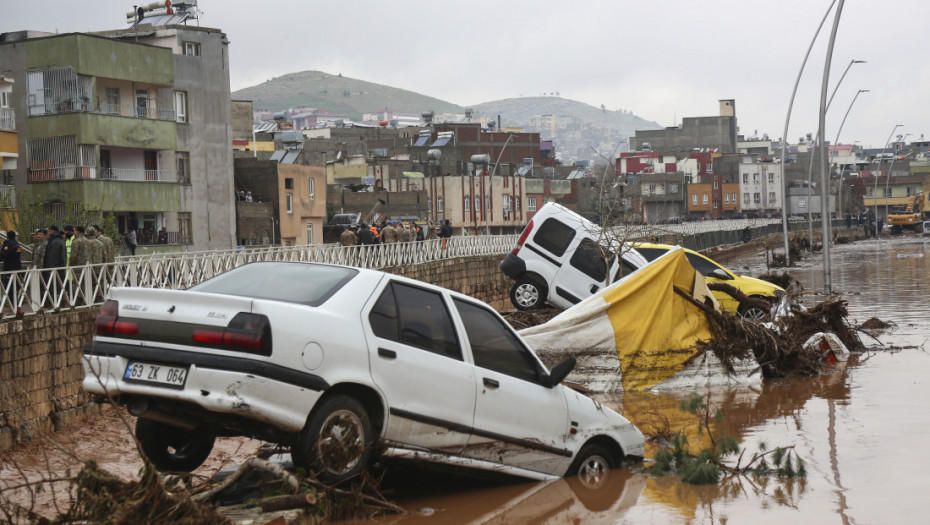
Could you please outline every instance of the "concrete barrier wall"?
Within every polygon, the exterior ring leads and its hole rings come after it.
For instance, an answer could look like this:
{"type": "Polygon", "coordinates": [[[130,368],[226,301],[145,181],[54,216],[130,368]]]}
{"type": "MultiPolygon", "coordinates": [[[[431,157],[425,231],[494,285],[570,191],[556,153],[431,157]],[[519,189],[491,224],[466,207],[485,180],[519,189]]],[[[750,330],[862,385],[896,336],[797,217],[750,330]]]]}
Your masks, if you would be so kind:
{"type": "MultiPolygon", "coordinates": [[[[22,319],[8,319],[0,324],[0,450],[10,449],[17,443],[31,440],[40,434],[53,432],[98,411],[97,405],[82,391],[83,371],[81,363],[84,344],[92,339],[97,307],[56,313],[40,314],[22,319]]],[[[509,292],[511,281],[498,270],[501,255],[441,260],[407,267],[389,268],[389,272],[445,287],[485,301],[498,309],[510,309],[509,292]]]]}

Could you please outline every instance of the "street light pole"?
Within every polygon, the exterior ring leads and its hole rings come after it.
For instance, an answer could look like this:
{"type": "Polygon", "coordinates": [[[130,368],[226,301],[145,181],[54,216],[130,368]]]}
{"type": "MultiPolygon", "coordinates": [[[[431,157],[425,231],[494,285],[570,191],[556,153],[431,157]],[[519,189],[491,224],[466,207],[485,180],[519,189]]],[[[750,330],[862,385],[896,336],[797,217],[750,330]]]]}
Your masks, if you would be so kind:
{"type": "MultiPolygon", "coordinates": [[[[890,164],[888,174],[886,177],[886,184],[884,193],[885,207],[885,220],[887,220],[888,214],[889,202],[888,204],[889,194],[889,184],[893,166],[896,159],[897,153],[901,149],[893,148],[892,160],[890,164]]],[[[903,136],[902,141],[902,146],[906,137],[910,135],[910,133],[908,133],[903,136]]]]}
{"type": "MultiPolygon", "coordinates": [[[[812,234],[813,230],[811,201],[812,199],[812,180],[813,158],[814,160],[813,150],[811,150],[809,162],[807,194],[808,199],[808,209],[809,245],[813,247],[813,239],[812,234]]],[[[853,64],[865,63],[865,61],[852,59],[847,66],[833,90],[829,99],[827,102],[825,111],[829,111],[832,101],[836,94],[843,80],[853,64]]],[[[829,204],[829,188],[821,188],[821,215],[828,213],[827,208],[829,204]],[[827,193],[826,197],[823,192],[827,193]]],[[[819,144],[823,147],[821,136],[824,130],[819,128],[816,137],[812,144],[819,144]]]]}
{"type": "MultiPolygon", "coordinates": [[[[828,189],[829,188],[826,167],[826,160],[825,143],[823,131],[825,127],[825,118],[827,107],[827,92],[829,80],[829,74],[836,35],[845,0],[839,0],[834,17],[834,21],[827,50],[823,75],[819,117],[820,151],[821,189],[822,196],[826,190],[826,200],[828,201],[829,194],[828,189]]],[[[822,244],[824,275],[824,294],[830,294],[832,286],[831,282],[832,276],[830,246],[829,240],[826,236],[829,229],[829,213],[823,213],[824,206],[822,201],[821,221],[822,225],[822,244]]]]}
{"type": "MultiPolygon", "coordinates": [[[[875,235],[877,238],[879,234],[878,228],[877,203],[877,190],[878,176],[874,176],[873,193],[873,213],[875,220],[875,225],[874,229],[875,235]]],[[[896,124],[886,141],[886,143],[881,152],[878,163],[878,173],[881,174],[881,167],[884,154],[897,128],[902,127],[904,124],[896,124]]]]}
{"type": "MultiPolygon", "coordinates": [[[[843,127],[853,105],[858,98],[859,94],[869,92],[870,90],[859,89],[849,105],[838,129],[834,144],[834,148],[838,144],[838,140],[843,127]]],[[[841,216],[843,214],[842,199],[843,177],[842,170],[839,174],[838,199],[838,212],[841,216]]],[[[835,161],[836,153],[834,149],[834,159],[835,161]]]]}
{"type": "Polygon", "coordinates": [[[788,141],[787,136],[791,113],[794,101],[803,71],[817,37],[836,1],[832,0],[818,27],[810,43],[799,70],[790,99],[785,121],[784,129],[782,137],[781,165],[782,187],[783,191],[782,216],[782,220],[786,266],[790,266],[790,256],[788,231],[787,180],[785,173],[784,167],[788,141]]]}

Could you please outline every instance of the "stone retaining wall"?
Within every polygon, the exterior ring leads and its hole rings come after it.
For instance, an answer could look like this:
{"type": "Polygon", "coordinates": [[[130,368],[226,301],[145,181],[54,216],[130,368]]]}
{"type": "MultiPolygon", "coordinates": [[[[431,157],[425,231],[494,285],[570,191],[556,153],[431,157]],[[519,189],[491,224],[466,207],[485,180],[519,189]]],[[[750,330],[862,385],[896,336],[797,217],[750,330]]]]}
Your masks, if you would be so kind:
{"type": "MultiPolygon", "coordinates": [[[[92,339],[97,307],[57,313],[42,314],[19,319],[10,319],[0,323],[0,450],[10,449],[17,443],[33,439],[40,434],[56,431],[99,410],[89,395],[82,391],[83,369],[81,365],[84,344],[92,339]]],[[[509,292],[511,281],[497,268],[502,256],[491,256],[449,259],[407,267],[390,268],[389,272],[445,287],[485,301],[497,309],[510,309],[509,292]]]]}

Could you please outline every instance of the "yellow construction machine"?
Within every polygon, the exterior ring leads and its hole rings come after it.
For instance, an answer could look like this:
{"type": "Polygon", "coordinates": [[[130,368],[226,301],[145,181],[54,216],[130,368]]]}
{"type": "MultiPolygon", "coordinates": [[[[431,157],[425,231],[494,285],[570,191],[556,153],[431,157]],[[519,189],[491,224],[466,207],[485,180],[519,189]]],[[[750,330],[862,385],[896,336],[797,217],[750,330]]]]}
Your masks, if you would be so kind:
{"type": "Polygon", "coordinates": [[[918,231],[924,220],[924,213],[923,192],[918,192],[909,196],[904,212],[890,213],[887,218],[887,223],[891,229],[891,234],[900,234],[905,230],[918,231]]]}

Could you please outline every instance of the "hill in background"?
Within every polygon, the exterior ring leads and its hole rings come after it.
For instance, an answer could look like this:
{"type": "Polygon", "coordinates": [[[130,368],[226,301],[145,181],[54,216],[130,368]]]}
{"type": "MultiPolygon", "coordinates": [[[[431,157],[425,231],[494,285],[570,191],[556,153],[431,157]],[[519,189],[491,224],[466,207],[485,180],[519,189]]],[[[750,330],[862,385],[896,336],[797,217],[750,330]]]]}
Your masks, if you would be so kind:
{"type": "Polygon", "coordinates": [[[464,108],[448,102],[405,90],[318,71],[304,71],[273,78],[263,83],[233,92],[232,98],[238,100],[252,100],[254,109],[268,109],[272,111],[279,111],[298,106],[308,106],[332,111],[337,114],[360,120],[363,113],[388,109],[402,112],[421,113],[431,109],[438,113],[464,113],[464,108]]]}
{"type": "MultiPolygon", "coordinates": [[[[558,155],[566,162],[593,159],[600,161],[626,149],[626,138],[634,135],[636,130],[662,129],[658,123],[644,119],[624,110],[610,110],[555,96],[510,98],[471,106],[475,117],[486,116],[495,119],[500,115],[503,127],[518,127],[530,132],[538,132],[544,140],[553,139],[558,155]],[[531,127],[531,116],[553,115],[557,122],[557,129],[531,127]]],[[[466,107],[410,91],[319,71],[304,71],[273,78],[263,83],[233,92],[232,98],[238,100],[253,100],[253,108],[279,111],[300,106],[306,106],[330,111],[360,121],[362,114],[387,109],[394,111],[419,114],[432,109],[437,115],[445,113],[464,114],[466,107]]]]}

